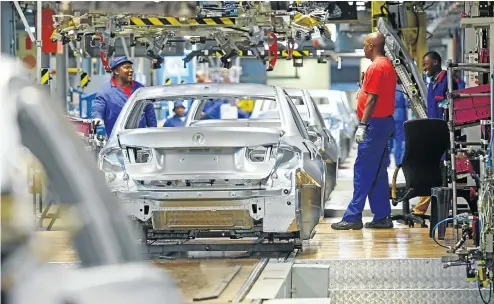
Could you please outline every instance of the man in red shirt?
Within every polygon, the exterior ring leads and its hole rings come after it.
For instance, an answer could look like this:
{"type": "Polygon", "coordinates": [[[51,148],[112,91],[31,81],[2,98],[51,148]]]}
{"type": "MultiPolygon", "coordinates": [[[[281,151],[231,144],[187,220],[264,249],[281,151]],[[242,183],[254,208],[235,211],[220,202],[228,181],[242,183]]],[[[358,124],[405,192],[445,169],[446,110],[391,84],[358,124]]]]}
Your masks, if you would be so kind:
{"type": "Polygon", "coordinates": [[[362,214],[368,196],[371,211],[374,215],[373,221],[365,224],[365,228],[392,228],[393,224],[390,217],[391,211],[389,199],[389,184],[387,171],[388,149],[388,142],[395,129],[395,122],[393,116],[395,104],[395,93],[397,82],[397,76],[392,64],[385,55],[384,47],[385,37],[380,33],[376,32],[368,35],[364,41],[364,51],[366,58],[370,59],[372,63],[367,70],[364,77],[362,86],[358,94],[358,100],[357,113],[360,123],[355,136],[358,144],[358,152],[354,167],[354,188],[353,197],[343,217],[342,221],[331,225],[334,230],[358,230],[363,228],[362,214]]]}

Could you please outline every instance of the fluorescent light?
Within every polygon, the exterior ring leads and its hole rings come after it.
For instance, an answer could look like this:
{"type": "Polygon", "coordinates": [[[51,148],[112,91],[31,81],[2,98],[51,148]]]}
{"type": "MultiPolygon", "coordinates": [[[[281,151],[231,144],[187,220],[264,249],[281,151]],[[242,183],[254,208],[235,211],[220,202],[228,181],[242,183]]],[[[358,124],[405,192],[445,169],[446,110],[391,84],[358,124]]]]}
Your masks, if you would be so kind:
{"type": "Polygon", "coordinates": [[[355,5],[360,6],[365,6],[365,2],[361,1],[355,3],[357,4],[355,5]]]}
{"type": "Polygon", "coordinates": [[[365,9],[365,6],[357,6],[356,9],[358,11],[365,11],[366,7],[365,9]]]}

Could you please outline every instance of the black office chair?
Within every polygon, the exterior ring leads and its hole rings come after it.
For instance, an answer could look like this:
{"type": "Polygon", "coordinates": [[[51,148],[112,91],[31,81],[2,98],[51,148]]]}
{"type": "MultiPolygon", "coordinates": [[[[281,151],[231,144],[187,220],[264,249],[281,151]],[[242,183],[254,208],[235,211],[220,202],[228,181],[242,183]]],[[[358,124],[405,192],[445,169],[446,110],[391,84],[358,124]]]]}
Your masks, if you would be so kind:
{"type": "Polygon", "coordinates": [[[415,197],[430,196],[432,187],[441,187],[443,184],[443,167],[441,159],[442,155],[447,151],[449,144],[449,134],[447,122],[439,119],[418,119],[408,121],[404,123],[405,142],[405,151],[401,165],[396,168],[393,176],[391,188],[391,197],[393,206],[396,206],[399,202],[403,202],[402,214],[392,216],[392,220],[403,221],[411,227],[416,223],[426,227],[425,220],[429,216],[422,216],[411,214],[409,200],[415,197]],[[397,185],[396,180],[398,173],[401,168],[405,177],[406,183],[397,185]],[[398,199],[397,192],[404,193],[402,197],[398,199]]]}

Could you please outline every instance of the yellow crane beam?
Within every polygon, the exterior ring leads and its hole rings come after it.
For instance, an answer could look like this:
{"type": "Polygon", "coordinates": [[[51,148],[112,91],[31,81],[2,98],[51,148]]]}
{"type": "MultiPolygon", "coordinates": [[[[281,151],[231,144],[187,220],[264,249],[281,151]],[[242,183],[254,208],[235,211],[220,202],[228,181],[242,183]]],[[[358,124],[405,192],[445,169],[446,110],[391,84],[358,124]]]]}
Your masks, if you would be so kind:
{"type": "MultiPolygon", "coordinates": [[[[422,72],[423,66],[422,68],[423,57],[428,50],[427,39],[427,34],[426,30],[427,26],[427,22],[426,13],[422,11],[413,12],[408,4],[406,2],[401,5],[407,5],[406,14],[408,27],[400,29],[401,33],[401,37],[411,56],[415,61],[420,72],[422,72]]],[[[387,21],[388,14],[386,9],[382,9],[386,5],[386,1],[372,1],[371,6],[371,14],[372,32],[376,31],[377,23],[380,17],[383,17],[387,21]]]]}

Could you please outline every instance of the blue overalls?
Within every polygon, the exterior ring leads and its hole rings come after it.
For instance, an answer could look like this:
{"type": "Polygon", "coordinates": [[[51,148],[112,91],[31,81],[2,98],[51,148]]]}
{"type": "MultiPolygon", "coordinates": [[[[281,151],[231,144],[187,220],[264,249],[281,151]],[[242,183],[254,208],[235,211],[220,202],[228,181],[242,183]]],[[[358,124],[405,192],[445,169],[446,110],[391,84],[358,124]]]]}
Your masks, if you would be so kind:
{"type": "Polygon", "coordinates": [[[385,118],[371,118],[367,127],[365,140],[358,145],[358,149],[357,156],[354,167],[354,188],[353,197],[343,217],[343,221],[350,222],[361,221],[367,197],[368,197],[371,210],[374,215],[374,221],[378,221],[390,215],[391,211],[389,200],[389,183],[387,169],[387,164],[389,156],[388,146],[388,142],[394,131],[395,127],[395,121],[392,115],[385,118]]]}
{"type": "Polygon", "coordinates": [[[464,89],[466,87],[466,83],[460,78],[458,77],[456,80],[456,82],[458,89],[464,89]]]}
{"type": "MultiPolygon", "coordinates": [[[[206,115],[203,119],[221,119],[221,107],[224,103],[225,104],[230,102],[226,100],[217,100],[213,101],[208,101],[205,105],[203,111],[206,115]]],[[[245,118],[249,118],[250,114],[246,112],[239,108],[238,109],[238,118],[240,119],[245,118]]]]}
{"type": "Polygon", "coordinates": [[[205,107],[204,105],[203,112],[207,115],[202,119],[221,119],[221,106],[226,103],[228,103],[228,101],[224,100],[212,100],[207,102],[206,101],[205,107]]]}
{"type": "Polygon", "coordinates": [[[184,125],[184,122],[181,117],[180,117],[175,114],[175,115],[168,119],[166,121],[163,126],[164,127],[180,127],[184,125]]]}
{"type": "MultiPolygon", "coordinates": [[[[124,105],[129,97],[122,89],[111,80],[104,84],[102,88],[97,94],[95,99],[93,102],[91,110],[91,117],[96,118],[103,119],[105,126],[107,137],[110,137],[113,127],[124,105]]],[[[139,128],[152,127],[158,126],[153,104],[148,104],[144,110],[143,116],[139,124],[139,128]]],[[[139,88],[144,87],[140,82],[134,82],[131,88],[131,94],[139,88]]]]}
{"type": "Polygon", "coordinates": [[[444,109],[437,105],[442,102],[446,97],[448,87],[447,84],[447,71],[442,71],[433,79],[432,79],[428,86],[427,105],[427,114],[428,118],[443,119],[444,113],[444,109]]]}
{"type": "MultiPolygon", "coordinates": [[[[393,116],[395,120],[395,131],[389,143],[390,147],[390,152],[392,152],[394,156],[396,166],[401,165],[404,152],[405,144],[404,123],[407,119],[407,112],[408,104],[405,96],[401,90],[401,89],[398,85],[395,95],[395,111],[393,116]]],[[[390,159],[388,160],[388,167],[390,163],[390,159]]]]}

